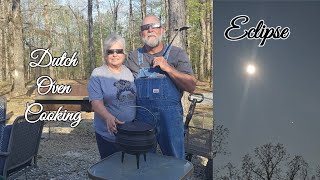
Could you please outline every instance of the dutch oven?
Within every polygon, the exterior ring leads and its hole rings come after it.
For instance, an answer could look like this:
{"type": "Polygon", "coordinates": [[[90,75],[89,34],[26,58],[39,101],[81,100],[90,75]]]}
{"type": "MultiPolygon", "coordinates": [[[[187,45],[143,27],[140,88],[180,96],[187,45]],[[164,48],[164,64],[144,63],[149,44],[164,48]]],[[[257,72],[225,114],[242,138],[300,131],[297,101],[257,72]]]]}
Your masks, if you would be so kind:
{"type": "Polygon", "coordinates": [[[126,153],[136,155],[137,163],[137,167],[139,170],[139,158],[142,153],[144,155],[144,159],[146,162],[146,153],[156,146],[156,135],[154,127],[153,127],[149,124],[137,120],[133,120],[117,126],[116,140],[115,141],[119,148],[122,152],[122,157],[121,161],[123,162],[125,152],[126,153]]]}

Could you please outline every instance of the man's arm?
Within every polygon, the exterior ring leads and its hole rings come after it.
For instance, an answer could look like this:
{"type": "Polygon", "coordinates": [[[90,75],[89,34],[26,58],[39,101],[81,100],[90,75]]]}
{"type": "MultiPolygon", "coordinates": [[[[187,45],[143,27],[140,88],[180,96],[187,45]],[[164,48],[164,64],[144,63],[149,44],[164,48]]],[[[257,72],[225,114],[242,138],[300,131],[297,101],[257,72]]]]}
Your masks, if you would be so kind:
{"type": "Polygon", "coordinates": [[[128,54],[128,57],[127,57],[125,62],[124,63],[125,66],[132,72],[134,77],[136,77],[138,73],[139,69],[139,66],[134,60],[136,57],[133,56],[133,52],[132,52],[128,54]]]}
{"type": "Polygon", "coordinates": [[[169,65],[167,61],[162,56],[160,57],[155,57],[153,63],[154,61],[153,67],[159,66],[163,71],[167,72],[170,77],[179,88],[184,91],[191,93],[195,90],[196,84],[196,80],[194,76],[180,72],[173,67],[169,65]]]}

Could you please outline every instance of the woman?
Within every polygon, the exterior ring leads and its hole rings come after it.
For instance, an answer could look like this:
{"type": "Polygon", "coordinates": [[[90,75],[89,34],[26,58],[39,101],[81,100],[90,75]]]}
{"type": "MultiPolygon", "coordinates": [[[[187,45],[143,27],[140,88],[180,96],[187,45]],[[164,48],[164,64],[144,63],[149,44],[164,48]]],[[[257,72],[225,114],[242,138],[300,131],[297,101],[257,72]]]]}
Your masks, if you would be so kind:
{"type": "Polygon", "coordinates": [[[136,90],[134,83],[134,78],[131,72],[127,67],[123,65],[126,56],[125,53],[125,40],[118,35],[112,34],[104,41],[105,64],[100,67],[94,69],[89,80],[88,85],[89,100],[91,103],[94,112],[94,125],[97,143],[100,155],[102,159],[120,150],[115,146],[115,138],[114,133],[117,133],[117,124],[123,124],[124,122],[133,120],[135,116],[136,90]]]}

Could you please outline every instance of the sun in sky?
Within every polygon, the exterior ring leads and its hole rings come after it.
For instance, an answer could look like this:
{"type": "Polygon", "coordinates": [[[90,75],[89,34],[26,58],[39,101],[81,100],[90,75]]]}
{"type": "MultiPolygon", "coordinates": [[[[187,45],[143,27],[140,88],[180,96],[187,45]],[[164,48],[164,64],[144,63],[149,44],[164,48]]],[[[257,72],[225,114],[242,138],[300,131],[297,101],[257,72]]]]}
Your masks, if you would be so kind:
{"type": "Polygon", "coordinates": [[[246,68],[246,72],[250,75],[252,75],[256,73],[256,69],[255,65],[252,64],[248,64],[246,68]]]}

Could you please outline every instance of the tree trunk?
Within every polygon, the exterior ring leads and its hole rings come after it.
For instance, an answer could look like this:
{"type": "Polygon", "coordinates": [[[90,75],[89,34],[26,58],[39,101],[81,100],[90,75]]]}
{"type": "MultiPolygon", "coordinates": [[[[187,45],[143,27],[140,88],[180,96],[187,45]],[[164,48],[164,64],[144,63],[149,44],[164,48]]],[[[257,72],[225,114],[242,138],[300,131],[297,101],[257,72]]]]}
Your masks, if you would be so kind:
{"type": "Polygon", "coordinates": [[[76,19],[78,30],[78,42],[83,42],[81,43],[80,44],[80,50],[79,54],[81,55],[80,64],[80,73],[81,71],[80,75],[81,79],[84,79],[86,76],[86,72],[84,66],[85,61],[84,59],[85,49],[83,44],[85,43],[85,38],[83,38],[83,37],[85,33],[84,31],[85,27],[86,26],[82,26],[81,22],[83,19],[79,17],[80,15],[79,11],[77,11],[77,13],[72,9],[70,5],[69,4],[69,8],[73,14],[76,19]]]}
{"type": "MultiPolygon", "coordinates": [[[[190,43],[191,45],[190,38],[188,38],[188,32],[186,32],[187,39],[186,37],[187,41],[186,49],[188,56],[188,57],[191,61],[191,50],[190,43]]],[[[186,19],[186,23],[189,24],[189,20],[190,16],[191,15],[187,14],[186,19]]],[[[188,9],[188,6],[186,6],[186,9],[188,9]]]]}
{"type": "Polygon", "coordinates": [[[207,51],[206,55],[207,65],[207,70],[206,68],[207,73],[206,74],[207,78],[211,78],[210,77],[212,74],[212,56],[211,58],[212,52],[211,54],[212,50],[211,32],[212,34],[211,28],[212,30],[210,22],[211,20],[211,11],[212,9],[207,7],[211,7],[211,1],[210,1],[205,4],[207,4],[206,13],[206,47],[207,51]]]}
{"type": "MultiPolygon", "coordinates": [[[[168,0],[168,5],[169,25],[169,29],[170,37],[174,38],[175,33],[173,30],[180,27],[185,25],[186,21],[185,16],[186,18],[186,11],[185,0],[168,0]]],[[[174,45],[181,48],[185,51],[185,41],[186,33],[183,31],[178,34],[173,42],[173,46],[174,45]]],[[[182,98],[182,103],[184,111],[184,114],[186,114],[188,110],[190,103],[188,100],[188,97],[189,93],[185,92],[182,98]]]]}
{"type": "Polygon", "coordinates": [[[129,38],[130,46],[131,50],[134,50],[135,48],[134,42],[133,35],[132,35],[134,31],[133,22],[134,24],[133,19],[133,13],[132,4],[132,0],[130,0],[129,5],[129,29],[130,27],[129,34],[129,38]]]}
{"type": "Polygon", "coordinates": [[[146,0],[140,0],[141,6],[141,18],[143,21],[143,19],[146,15],[146,0]]]}
{"type": "MultiPolygon", "coordinates": [[[[48,11],[48,5],[49,7],[48,1],[44,1],[44,10],[43,14],[45,18],[45,32],[47,36],[47,43],[48,43],[47,47],[51,46],[51,30],[48,11]]],[[[50,66],[49,67],[49,74],[51,78],[55,79],[54,72],[54,67],[50,66]]]]}
{"type": "Polygon", "coordinates": [[[210,14],[210,30],[211,28],[210,39],[211,48],[210,52],[211,56],[211,60],[212,66],[211,64],[212,69],[211,67],[210,82],[210,86],[213,87],[213,72],[214,64],[213,60],[214,62],[213,55],[213,43],[212,39],[213,35],[213,11],[212,13],[213,6],[213,2],[210,1],[210,5],[211,9],[210,14]]]}
{"type": "Polygon", "coordinates": [[[12,15],[11,13],[12,18],[10,22],[9,21],[9,26],[11,33],[11,41],[9,45],[10,46],[10,50],[12,65],[11,70],[12,68],[11,75],[13,78],[13,84],[12,95],[14,96],[18,96],[26,94],[25,82],[24,73],[24,56],[23,39],[22,20],[20,6],[20,0],[14,0],[12,6],[12,15]]]}
{"type": "Polygon", "coordinates": [[[120,2],[115,0],[113,0],[112,8],[113,22],[113,29],[110,31],[116,33],[117,31],[117,22],[118,12],[120,4],[120,2]]]}
{"type": "Polygon", "coordinates": [[[99,23],[99,27],[100,41],[101,55],[101,59],[103,63],[104,61],[104,57],[103,46],[103,42],[102,27],[102,20],[100,12],[99,4],[99,0],[96,0],[97,6],[96,4],[98,15],[99,23]]]}
{"type": "Polygon", "coordinates": [[[88,0],[88,13],[89,29],[89,48],[90,64],[90,75],[93,70],[94,70],[95,66],[95,58],[94,47],[93,30],[93,26],[92,9],[92,0],[88,0]]]}
{"type": "MultiPolygon", "coordinates": [[[[185,25],[186,23],[186,21],[185,16],[186,18],[186,13],[185,0],[168,0],[169,10],[169,25],[170,37],[173,37],[174,36],[176,32],[173,30],[175,29],[185,25]]],[[[176,37],[173,43],[173,45],[174,45],[183,49],[185,49],[185,42],[184,40],[186,36],[186,33],[183,31],[181,31],[176,37]]],[[[173,39],[168,40],[170,41],[173,39]]]]}
{"type": "Polygon", "coordinates": [[[201,35],[202,35],[201,38],[200,52],[199,65],[199,72],[198,77],[200,81],[203,81],[205,77],[205,54],[206,36],[206,25],[205,20],[206,16],[204,10],[204,6],[202,3],[201,7],[200,12],[200,17],[201,35]]]}
{"type": "MultiPolygon", "coordinates": [[[[66,39],[68,43],[67,42],[67,47],[65,48],[67,52],[71,52],[73,48],[73,45],[71,40],[72,36],[71,29],[70,31],[70,26],[65,26],[66,30],[66,36],[65,40],[66,39]]],[[[72,69],[68,70],[64,67],[65,68],[61,68],[63,69],[65,73],[63,74],[62,75],[61,79],[70,79],[70,78],[73,73],[72,74],[72,69]]],[[[67,16],[63,16],[65,17],[64,19],[64,23],[67,24],[69,23],[67,19],[67,16]]]]}
{"type": "Polygon", "coordinates": [[[165,33],[166,33],[166,42],[169,43],[170,39],[170,33],[168,27],[169,29],[169,7],[168,2],[169,4],[168,0],[164,0],[165,2],[165,28],[167,29],[165,33]]]}
{"type": "Polygon", "coordinates": [[[6,79],[6,67],[5,50],[5,36],[4,32],[5,33],[4,29],[5,29],[3,25],[0,30],[0,62],[1,74],[0,72],[1,81],[5,81],[6,79]]]}
{"type": "MultiPolygon", "coordinates": [[[[88,54],[87,48],[85,48],[82,46],[83,47],[82,50],[83,48],[82,55],[82,62],[84,63],[81,63],[81,69],[83,73],[83,77],[88,78],[88,77],[92,71],[88,72],[90,73],[87,73],[86,68],[84,64],[85,64],[85,60],[84,56],[85,58],[84,54],[88,54]]],[[[82,36],[82,41],[80,41],[84,43],[88,40],[85,34],[86,33],[86,29],[88,28],[83,28],[87,26],[87,23],[83,23],[82,36]]],[[[85,20],[83,19],[83,15],[81,19],[81,20],[84,20],[81,22],[85,22],[85,20]]],[[[91,70],[91,68],[89,69],[91,70]]]]}
{"type": "Polygon", "coordinates": [[[0,12],[1,32],[1,38],[0,45],[1,43],[0,49],[1,47],[0,51],[1,55],[0,54],[1,70],[1,80],[6,81],[8,76],[8,68],[9,70],[8,63],[8,17],[7,19],[8,13],[6,7],[8,6],[8,2],[4,1],[2,1],[3,2],[0,2],[1,14],[0,12]]]}

